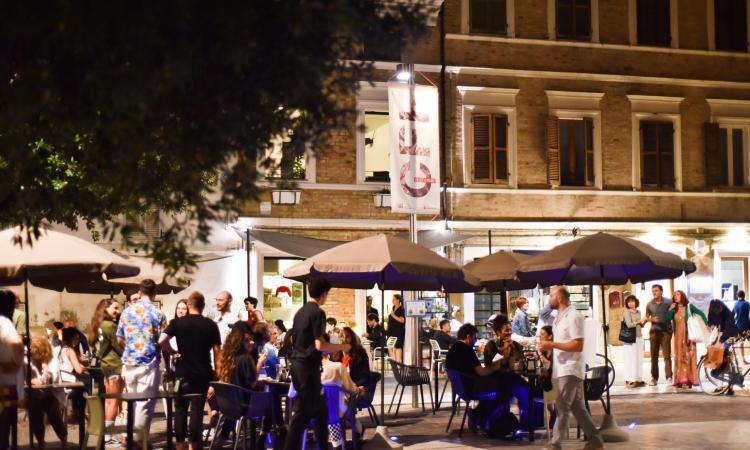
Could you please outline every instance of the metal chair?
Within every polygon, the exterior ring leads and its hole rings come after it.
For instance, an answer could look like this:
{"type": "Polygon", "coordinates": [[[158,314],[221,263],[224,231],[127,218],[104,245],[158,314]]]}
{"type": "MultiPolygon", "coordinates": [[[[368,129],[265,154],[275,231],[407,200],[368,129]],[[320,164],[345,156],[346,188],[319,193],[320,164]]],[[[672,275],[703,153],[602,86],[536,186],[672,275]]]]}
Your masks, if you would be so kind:
{"type": "Polygon", "coordinates": [[[369,415],[371,419],[376,425],[380,425],[379,419],[376,411],[372,403],[378,383],[381,379],[381,374],[376,372],[371,372],[370,377],[365,387],[365,391],[364,395],[357,397],[357,409],[367,409],[369,415]]]}
{"type": "Polygon", "coordinates": [[[430,396],[432,413],[434,414],[434,401],[430,384],[430,377],[427,369],[420,366],[412,366],[399,363],[392,359],[388,359],[397,384],[388,410],[389,414],[399,388],[401,388],[401,392],[395,415],[397,418],[405,388],[411,386],[419,386],[423,412],[426,412],[423,391],[423,386],[427,385],[430,396]]]}
{"type": "MultiPolygon", "coordinates": [[[[606,391],[609,378],[609,367],[605,365],[600,365],[587,368],[584,381],[584,396],[586,409],[590,412],[589,401],[600,401],[606,415],[610,414],[603,396],[604,392],[606,391]]],[[[579,425],[577,428],[577,435],[580,437],[581,430],[579,425]]]]}
{"type": "MultiPolygon", "coordinates": [[[[350,395],[346,412],[342,418],[339,413],[339,402],[340,396],[350,394],[339,385],[324,385],[323,389],[326,396],[328,415],[327,426],[340,425],[342,432],[342,441],[341,450],[347,449],[346,442],[346,436],[347,422],[352,431],[352,448],[355,450],[359,449],[359,441],[356,430],[355,418],[356,402],[356,396],[350,395]]],[[[302,450],[307,450],[307,432],[303,435],[302,450]]]]}

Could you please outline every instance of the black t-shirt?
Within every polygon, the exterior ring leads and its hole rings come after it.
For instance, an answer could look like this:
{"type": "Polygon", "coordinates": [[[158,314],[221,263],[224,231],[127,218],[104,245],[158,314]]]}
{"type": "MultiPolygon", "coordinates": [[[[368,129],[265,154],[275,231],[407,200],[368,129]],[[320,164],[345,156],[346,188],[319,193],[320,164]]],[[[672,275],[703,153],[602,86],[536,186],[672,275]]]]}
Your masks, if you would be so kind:
{"type": "MultiPolygon", "coordinates": [[[[394,319],[390,314],[388,317],[388,336],[403,337],[405,334],[405,323],[401,323],[394,319]]],[[[404,318],[405,316],[404,309],[401,305],[394,313],[397,317],[404,318]]]]}
{"type": "MultiPolygon", "coordinates": [[[[475,368],[481,365],[479,360],[474,350],[462,341],[457,340],[447,353],[445,365],[447,369],[455,370],[468,375],[477,376],[475,368]]],[[[464,380],[465,387],[468,393],[473,389],[473,379],[462,377],[464,380]]]]}
{"type": "Polygon", "coordinates": [[[164,331],[167,335],[175,337],[177,341],[177,350],[180,355],[176,362],[176,376],[196,384],[207,383],[214,377],[211,366],[211,351],[214,346],[221,346],[221,341],[218,326],[214,321],[201,315],[189,314],[183,317],[172,320],[164,331]]]}
{"type": "Polygon", "coordinates": [[[437,341],[441,349],[447,350],[456,342],[456,338],[453,337],[439,329],[434,336],[434,340],[437,341]]]}
{"type": "Polygon", "coordinates": [[[320,366],[321,362],[321,353],[315,348],[315,340],[325,334],[326,322],[326,316],[324,311],[314,302],[308,302],[300,308],[294,317],[292,330],[288,331],[293,334],[292,338],[293,344],[292,359],[302,361],[320,366]]]}

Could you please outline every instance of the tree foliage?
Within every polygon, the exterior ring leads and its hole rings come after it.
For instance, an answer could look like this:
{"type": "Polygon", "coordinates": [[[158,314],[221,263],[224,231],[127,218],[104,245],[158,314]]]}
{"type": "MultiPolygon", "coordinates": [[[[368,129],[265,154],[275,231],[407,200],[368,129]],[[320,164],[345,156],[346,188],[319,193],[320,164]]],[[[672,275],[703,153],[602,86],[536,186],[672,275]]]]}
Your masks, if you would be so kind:
{"type": "Polygon", "coordinates": [[[397,34],[409,39],[424,31],[427,7],[418,2],[361,0],[300,0],[203,2],[194,0],[141,2],[55,0],[48,2],[5,2],[0,21],[0,207],[0,227],[22,225],[25,238],[32,239],[44,222],[61,223],[74,229],[81,218],[89,228],[102,227],[110,237],[121,232],[126,239],[138,230],[138,215],[156,210],[181,218],[166,226],[161,239],[147,245],[147,252],[173,269],[191,263],[186,244],[195,239],[206,241],[211,220],[227,220],[238,213],[243,203],[259,195],[257,163],[274,137],[287,136],[283,151],[301,155],[307,149],[321,151],[330,133],[348,125],[354,112],[353,100],[359,81],[371,78],[372,64],[354,61],[362,48],[363,39],[374,42],[397,34]]]}

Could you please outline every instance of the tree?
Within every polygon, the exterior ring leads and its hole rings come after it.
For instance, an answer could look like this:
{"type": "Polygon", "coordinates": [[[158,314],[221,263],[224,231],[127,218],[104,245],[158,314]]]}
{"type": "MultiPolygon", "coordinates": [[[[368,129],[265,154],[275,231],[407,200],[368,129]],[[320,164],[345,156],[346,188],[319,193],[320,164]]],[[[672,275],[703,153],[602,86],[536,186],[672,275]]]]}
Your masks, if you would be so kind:
{"type": "Polygon", "coordinates": [[[145,246],[155,259],[173,269],[192,263],[186,244],[196,239],[207,241],[211,220],[227,220],[238,213],[243,203],[259,196],[257,164],[272,140],[284,136],[284,151],[296,158],[308,149],[323,150],[329,134],[351,123],[358,83],[372,76],[372,63],[355,61],[365,38],[371,43],[395,35],[411,40],[423,32],[430,5],[407,1],[325,0],[228,1],[217,4],[192,0],[147,2],[56,1],[41,5],[35,2],[6,3],[0,19],[0,73],[4,77],[0,92],[0,227],[22,226],[22,241],[32,242],[45,222],[61,223],[74,229],[81,218],[89,228],[102,227],[110,238],[120,232],[126,240],[138,230],[138,216],[149,211],[159,211],[179,218],[164,229],[162,238],[145,246]]]}

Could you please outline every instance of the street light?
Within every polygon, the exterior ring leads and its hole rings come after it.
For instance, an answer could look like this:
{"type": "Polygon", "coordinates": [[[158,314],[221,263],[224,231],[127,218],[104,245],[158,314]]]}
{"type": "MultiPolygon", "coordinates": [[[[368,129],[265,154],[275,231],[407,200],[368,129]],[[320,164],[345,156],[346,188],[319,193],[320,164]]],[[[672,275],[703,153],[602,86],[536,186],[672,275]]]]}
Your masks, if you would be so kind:
{"type": "Polygon", "coordinates": [[[412,64],[405,64],[397,64],[396,75],[396,79],[402,82],[407,82],[411,80],[413,76],[414,69],[412,64]]]}

